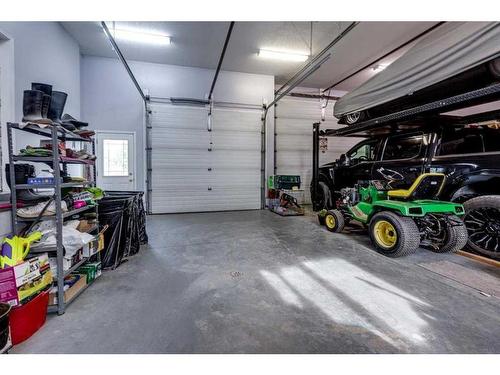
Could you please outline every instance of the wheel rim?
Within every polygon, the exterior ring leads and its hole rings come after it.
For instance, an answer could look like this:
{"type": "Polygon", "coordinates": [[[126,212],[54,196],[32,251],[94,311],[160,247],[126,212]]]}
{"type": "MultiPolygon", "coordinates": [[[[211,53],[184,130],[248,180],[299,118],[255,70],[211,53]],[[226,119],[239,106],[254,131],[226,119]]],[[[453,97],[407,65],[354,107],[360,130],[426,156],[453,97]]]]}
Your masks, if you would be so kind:
{"type": "Polygon", "coordinates": [[[487,252],[496,253],[500,253],[500,212],[497,208],[485,207],[474,210],[468,212],[465,217],[464,220],[469,236],[469,241],[477,247],[487,252]]]}
{"type": "Polygon", "coordinates": [[[347,115],[346,118],[348,124],[353,124],[359,120],[360,118],[361,112],[355,112],[347,115]]]}
{"type": "Polygon", "coordinates": [[[385,248],[391,248],[396,244],[397,240],[397,235],[395,227],[389,222],[385,220],[381,220],[374,224],[374,236],[377,243],[381,246],[385,248]]]}
{"type": "Polygon", "coordinates": [[[325,222],[328,228],[333,229],[335,226],[336,221],[333,215],[327,215],[325,218],[325,222]]]}

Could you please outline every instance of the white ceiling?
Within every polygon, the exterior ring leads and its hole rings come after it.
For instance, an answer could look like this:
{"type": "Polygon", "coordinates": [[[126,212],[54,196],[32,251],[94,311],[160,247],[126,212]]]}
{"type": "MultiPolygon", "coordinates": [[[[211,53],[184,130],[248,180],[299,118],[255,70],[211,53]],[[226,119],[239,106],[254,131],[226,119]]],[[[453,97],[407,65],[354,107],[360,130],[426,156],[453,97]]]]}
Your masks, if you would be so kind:
{"type": "MultiPolygon", "coordinates": [[[[172,44],[168,46],[156,46],[117,41],[120,48],[126,58],[132,60],[214,69],[217,64],[230,22],[117,22],[116,27],[135,28],[163,33],[172,37],[172,44]]],[[[283,83],[305,63],[276,61],[259,58],[257,54],[259,48],[266,48],[309,52],[311,27],[311,22],[236,22],[222,66],[222,70],[274,75],[277,83],[283,83]]],[[[317,71],[300,85],[307,87],[325,88],[414,37],[435,24],[435,22],[362,22],[337,45],[331,58],[317,71]]],[[[116,57],[98,22],[62,22],[63,27],[79,42],[82,54],[107,57],[116,57]]],[[[350,22],[313,22],[312,51],[314,56],[333,40],[350,22]]],[[[339,90],[349,91],[377,73],[369,68],[338,86],[339,90]]],[[[380,62],[389,63],[404,51],[399,51],[380,62]]],[[[108,23],[109,27],[113,28],[113,23],[108,23]]]]}

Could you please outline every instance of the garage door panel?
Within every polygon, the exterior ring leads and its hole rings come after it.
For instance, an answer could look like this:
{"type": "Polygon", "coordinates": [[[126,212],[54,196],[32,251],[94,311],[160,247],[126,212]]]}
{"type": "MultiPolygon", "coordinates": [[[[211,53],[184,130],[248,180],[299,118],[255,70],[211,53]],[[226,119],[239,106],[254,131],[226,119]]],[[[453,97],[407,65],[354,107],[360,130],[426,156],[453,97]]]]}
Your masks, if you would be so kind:
{"type": "Polygon", "coordinates": [[[261,111],[241,109],[229,109],[215,108],[213,112],[213,131],[246,131],[251,132],[260,131],[261,123],[261,111]]]}
{"type": "Polygon", "coordinates": [[[305,151],[312,150],[312,132],[310,136],[298,135],[292,134],[294,135],[286,134],[278,134],[276,137],[276,148],[279,152],[284,151],[305,151]]]}
{"type": "Polygon", "coordinates": [[[315,120],[307,119],[291,119],[287,118],[285,119],[277,118],[276,121],[276,132],[279,134],[293,134],[305,136],[312,136],[313,127],[312,125],[315,120]]]}
{"type": "Polygon", "coordinates": [[[234,171],[242,170],[248,168],[260,168],[261,164],[261,160],[260,151],[257,155],[256,151],[243,151],[215,150],[211,152],[210,159],[210,163],[213,168],[221,169],[225,168],[230,169],[234,171]]]}
{"type": "Polygon", "coordinates": [[[154,136],[151,143],[153,150],[162,149],[192,149],[207,150],[207,145],[209,142],[209,136],[207,130],[194,130],[186,131],[186,129],[173,129],[163,128],[154,130],[154,136]]]}
{"type": "MultiPolygon", "coordinates": [[[[304,170],[312,169],[312,152],[288,151],[282,151],[277,154],[276,160],[277,164],[279,163],[280,168],[287,168],[294,167],[301,170],[306,171],[304,170]]],[[[294,173],[297,174],[297,172],[294,173]]]]}
{"type": "Polygon", "coordinates": [[[260,133],[250,132],[245,131],[241,132],[231,131],[233,132],[226,131],[216,132],[214,131],[212,138],[213,148],[219,150],[241,150],[243,151],[248,150],[260,152],[261,144],[261,140],[260,133]]]}
{"type": "Polygon", "coordinates": [[[210,168],[210,161],[207,157],[207,150],[193,150],[171,149],[153,149],[152,156],[152,168],[154,173],[165,168],[174,167],[182,168],[197,167],[210,168]]]}
{"type": "Polygon", "coordinates": [[[162,169],[158,168],[152,176],[152,182],[157,185],[157,189],[166,189],[175,185],[175,188],[185,186],[192,186],[201,185],[206,186],[210,184],[212,180],[211,174],[207,169],[197,168],[183,169],[185,168],[168,168],[162,169]],[[162,185],[166,180],[169,184],[162,185]]]}
{"type": "Polygon", "coordinates": [[[166,128],[171,129],[194,130],[207,130],[207,119],[208,109],[201,107],[195,107],[181,106],[157,104],[151,106],[152,114],[151,124],[153,129],[166,128]]]}
{"type": "Polygon", "coordinates": [[[232,188],[224,187],[212,187],[211,191],[207,190],[192,188],[185,189],[180,192],[174,192],[166,190],[161,190],[153,191],[152,197],[156,201],[156,205],[153,209],[153,213],[197,212],[258,209],[260,208],[260,193],[257,189],[234,192],[232,188]]]}

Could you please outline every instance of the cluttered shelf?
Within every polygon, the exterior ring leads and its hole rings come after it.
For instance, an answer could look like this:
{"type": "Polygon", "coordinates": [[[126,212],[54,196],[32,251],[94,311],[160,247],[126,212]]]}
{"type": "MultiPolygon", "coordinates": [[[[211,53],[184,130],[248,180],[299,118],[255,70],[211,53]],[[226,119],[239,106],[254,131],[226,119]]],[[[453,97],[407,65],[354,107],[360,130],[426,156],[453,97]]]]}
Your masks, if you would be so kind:
{"type": "MultiPolygon", "coordinates": [[[[88,205],[83,207],[65,212],[62,214],[63,219],[66,219],[83,212],[92,209],[96,208],[96,205],[88,205]]],[[[32,217],[22,217],[18,216],[17,221],[23,222],[27,222],[41,220],[41,221],[52,220],[56,220],[56,216],[54,215],[49,215],[51,216],[32,217]]]]}
{"type": "MultiPolygon", "coordinates": [[[[31,184],[27,183],[29,184],[20,184],[16,185],[16,189],[18,190],[31,189],[47,189],[54,188],[55,184],[51,183],[45,184],[31,184]]],[[[96,184],[93,182],[86,181],[84,182],[64,182],[60,184],[61,189],[62,188],[83,187],[93,186],[96,184]]]]}
{"type": "MultiPolygon", "coordinates": [[[[48,126],[44,128],[41,127],[36,124],[29,124],[7,123],[11,128],[50,138],[52,135],[52,127],[48,126]]],[[[63,141],[86,142],[92,142],[92,138],[83,137],[79,135],[67,130],[64,128],[57,129],[58,139],[63,141]]]]}
{"type": "MultiPolygon", "coordinates": [[[[15,161],[31,162],[52,163],[53,161],[53,156],[14,156],[11,158],[15,161]]],[[[61,156],[58,158],[60,163],[71,164],[82,164],[93,165],[95,164],[94,160],[83,159],[71,158],[69,157],[61,156]]]]}
{"type": "MultiPolygon", "coordinates": [[[[88,287],[92,285],[94,281],[90,283],[85,283],[85,285],[81,286],[78,290],[71,294],[67,300],[65,297],[65,305],[66,307],[76,300],[88,287]]],[[[58,313],[58,310],[57,299],[52,299],[49,303],[48,307],[47,308],[47,313],[54,314],[54,313],[58,313]],[[54,302],[55,303],[50,303],[50,302],[54,302]]]]}

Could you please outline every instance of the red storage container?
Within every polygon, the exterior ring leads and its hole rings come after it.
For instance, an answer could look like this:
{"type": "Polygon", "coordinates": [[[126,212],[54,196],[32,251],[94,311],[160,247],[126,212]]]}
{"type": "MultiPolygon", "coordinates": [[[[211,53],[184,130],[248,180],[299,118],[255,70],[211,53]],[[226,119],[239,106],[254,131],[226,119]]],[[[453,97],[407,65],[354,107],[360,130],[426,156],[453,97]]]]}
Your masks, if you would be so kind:
{"type": "Polygon", "coordinates": [[[12,309],[9,316],[11,332],[12,344],[15,345],[24,341],[30,337],[40,328],[45,324],[49,298],[49,290],[41,293],[32,300],[21,306],[12,309]]]}

